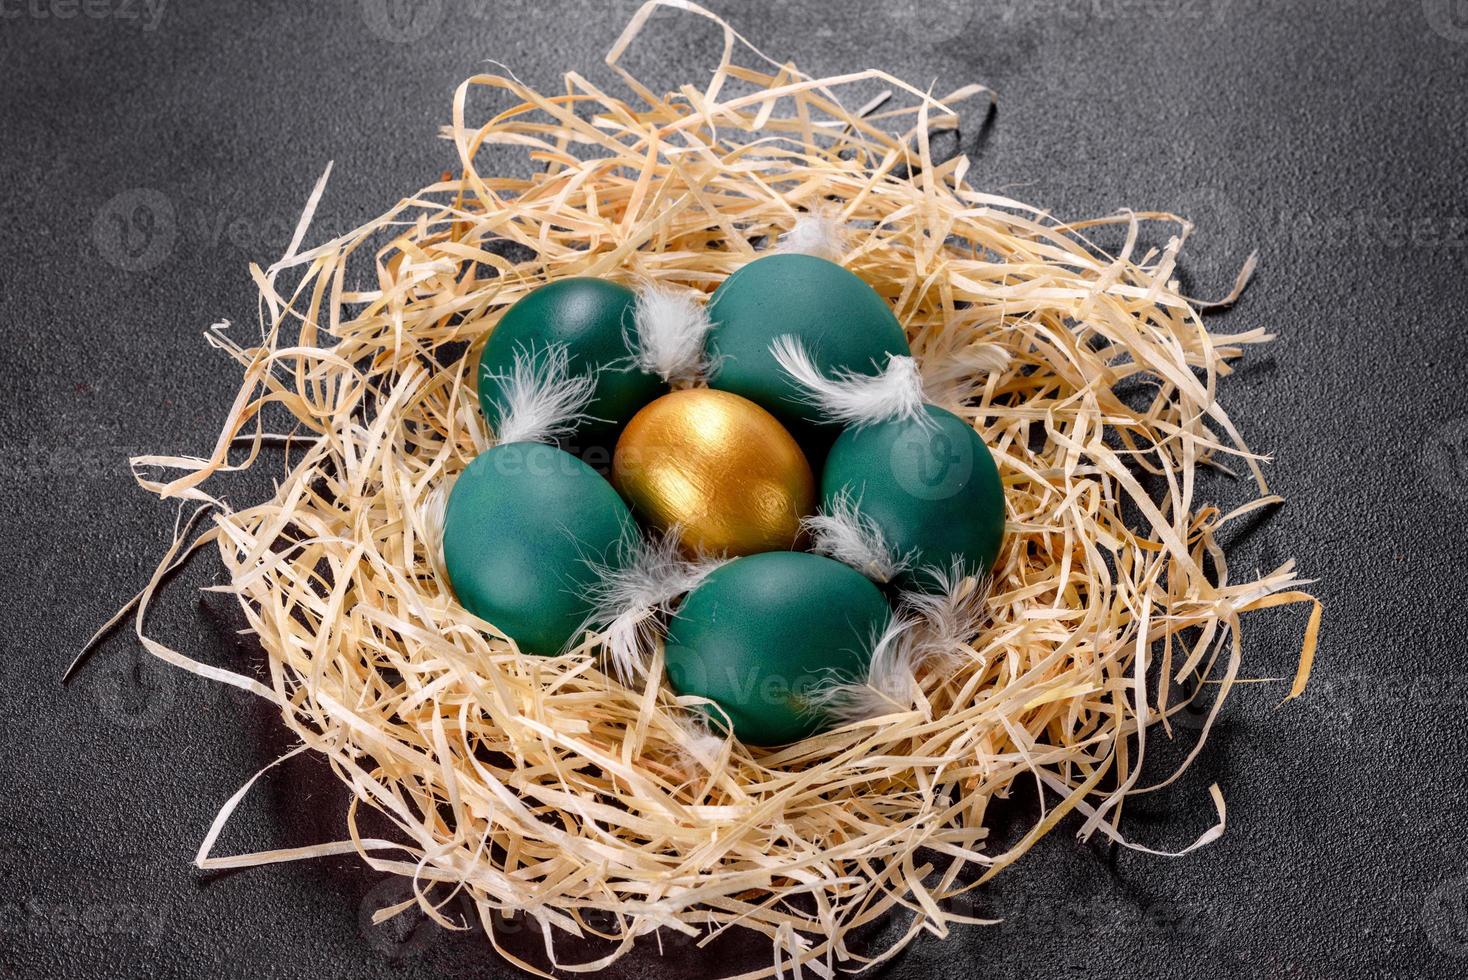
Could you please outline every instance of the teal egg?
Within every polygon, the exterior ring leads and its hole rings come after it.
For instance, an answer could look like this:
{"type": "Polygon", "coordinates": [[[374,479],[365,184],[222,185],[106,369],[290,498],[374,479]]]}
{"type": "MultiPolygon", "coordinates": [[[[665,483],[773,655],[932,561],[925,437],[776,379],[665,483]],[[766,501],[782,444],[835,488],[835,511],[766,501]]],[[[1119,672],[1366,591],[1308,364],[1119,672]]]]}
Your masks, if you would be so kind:
{"type": "Polygon", "coordinates": [[[452,489],[445,511],[443,549],[449,579],[462,606],[514,639],[524,652],[545,655],[558,654],[586,621],[592,609],[585,595],[597,576],[590,562],[614,567],[624,558],[623,537],[636,531],[627,507],[608,482],[584,462],[555,447],[530,442],[496,446],[476,458],[462,473],[452,489]]]}
{"type": "Polygon", "coordinates": [[[738,394],[761,405],[800,435],[815,427],[835,428],[807,403],[770,353],[770,343],[783,334],[793,335],[801,340],[816,366],[829,376],[836,368],[874,375],[885,369],[890,355],[910,355],[906,335],[885,300],[859,277],[831,261],[803,254],[773,254],[758,259],[737,270],[714,293],[707,307],[712,326],[706,350],[716,369],[709,386],[738,394]]]}
{"type": "Polygon", "coordinates": [[[658,376],[638,369],[630,359],[629,338],[635,339],[635,292],[624,286],[598,278],[578,277],[553,281],[524,296],[505,313],[486,342],[479,361],[478,392],[484,416],[493,428],[498,425],[503,408],[503,379],[509,376],[518,350],[541,356],[551,345],[565,345],[570,369],[574,374],[599,369],[595,393],[586,413],[596,420],[584,423],[576,435],[593,443],[626,422],[641,407],[668,389],[658,376]]]}
{"type": "Polygon", "coordinates": [[[931,405],[925,407],[933,425],[924,426],[915,421],[894,421],[847,429],[835,441],[826,460],[821,489],[823,506],[829,509],[838,494],[846,493],[863,516],[875,524],[898,555],[912,554],[914,567],[895,581],[899,587],[931,592],[938,584],[931,570],[947,570],[958,559],[970,574],[987,574],[997,558],[1004,534],[1005,508],[1003,489],[993,457],[975,430],[954,414],[931,405]]]}
{"type": "Polygon", "coordinates": [[[713,571],[687,598],[669,625],[666,653],[668,681],[679,694],[709,697],[721,710],[709,709],[710,719],[721,725],[726,714],[736,736],[749,745],[776,745],[796,741],[828,728],[828,719],[808,704],[807,694],[818,685],[835,679],[860,681],[867,675],[873,642],[887,626],[892,609],[874,584],[850,567],[818,555],[795,552],[767,552],[735,560],[713,571]]]}

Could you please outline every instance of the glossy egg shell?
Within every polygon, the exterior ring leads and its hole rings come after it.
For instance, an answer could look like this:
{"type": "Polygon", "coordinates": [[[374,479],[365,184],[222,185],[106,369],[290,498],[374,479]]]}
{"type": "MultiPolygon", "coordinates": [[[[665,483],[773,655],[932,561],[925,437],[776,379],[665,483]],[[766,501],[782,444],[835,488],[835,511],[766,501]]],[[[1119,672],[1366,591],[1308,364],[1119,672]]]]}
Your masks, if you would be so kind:
{"type": "Polygon", "coordinates": [[[888,356],[911,354],[905,335],[886,301],[858,276],[828,260],[801,254],[776,254],[762,257],[740,268],[714,292],[707,309],[713,325],[706,350],[716,369],[709,386],[738,394],[763,406],[803,439],[812,427],[830,427],[806,401],[769,352],[770,343],[785,333],[799,338],[817,366],[828,375],[836,368],[876,375],[887,366],[888,356]]]}
{"type": "Polygon", "coordinates": [[[635,338],[635,293],[625,286],[598,278],[576,277],[550,282],[520,299],[503,315],[486,342],[479,361],[477,384],[482,410],[491,427],[497,427],[502,409],[502,379],[510,374],[517,350],[539,354],[553,345],[566,345],[571,372],[578,373],[599,369],[595,395],[586,412],[595,419],[584,423],[577,434],[578,440],[595,441],[627,421],[643,405],[667,390],[659,377],[641,370],[630,362],[629,338],[635,338]]]}
{"type": "Polygon", "coordinates": [[[1002,483],[992,455],[974,429],[956,415],[931,405],[926,408],[933,425],[923,426],[914,421],[885,422],[844,431],[831,447],[822,476],[822,504],[829,508],[836,495],[845,491],[858,505],[859,511],[881,529],[887,541],[899,555],[912,553],[915,568],[896,580],[899,587],[930,591],[938,584],[928,569],[947,570],[957,558],[969,574],[988,574],[996,559],[1004,536],[1005,506],[1002,483]]]}
{"type": "Polygon", "coordinates": [[[753,745],[782,745],[815,734],[828,725],[828,719],[808,705],[805,696],[815,687],[834,678],[858,681],[866,676],[873,642],[890,621],[891,609],[879,590],[858,572],[833,560],[803,552],[769,552],[734,560],[711,573],[686,599],[669,624],[665,663],[670,684],[680,694],[708,697],[719,706],[708,713],[716,727],[722,727],[726,715],[738,739],[753,745]]]}
{"type": "Polygon", "coordinates": [[[531,443],[495,446],[475,459],[459,477],[450,494],[444,517],[444,559],[453,590],[464,607],[514,639],[524,652],[551,656],[562,650],[592,612],[585,593],[596,576],[591,562],[614,566],[623,558],[625,536],[636,532],[629,510],[609,483],[592,468],[559,448],[531,443]]]}

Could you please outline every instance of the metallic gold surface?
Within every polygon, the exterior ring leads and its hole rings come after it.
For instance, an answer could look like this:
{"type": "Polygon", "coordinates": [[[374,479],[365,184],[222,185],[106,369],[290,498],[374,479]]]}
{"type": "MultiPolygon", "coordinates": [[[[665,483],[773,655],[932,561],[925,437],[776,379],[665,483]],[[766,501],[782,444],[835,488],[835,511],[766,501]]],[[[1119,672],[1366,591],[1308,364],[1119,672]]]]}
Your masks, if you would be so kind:
{"type": "Polygon", "coordinates": [[[685,550],[734,556],[793,548],[800,533],[800,519],[815,510],[816,496],[812,471],[797,442],[773,416],[744,397],[709,389],[689,389],[666,394],[643,407],[628,424],[614,449],[613,482],[644,523],[662,530],[678,525],[685,550]]]}

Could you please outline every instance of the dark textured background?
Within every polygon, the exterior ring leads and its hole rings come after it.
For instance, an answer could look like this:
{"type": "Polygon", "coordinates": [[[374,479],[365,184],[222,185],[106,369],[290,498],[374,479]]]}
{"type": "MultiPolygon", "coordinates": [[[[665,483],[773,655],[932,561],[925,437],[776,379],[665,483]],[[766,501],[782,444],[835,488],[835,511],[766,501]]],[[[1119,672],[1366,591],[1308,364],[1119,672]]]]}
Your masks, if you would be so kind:
{"type": "MultiPolygon", "coordinates": [[[[1460,0],[1267,3],[1257,0],[986,0],[720,3],[716,6],[763,49],[821,75],[870,65],[942,90],[976,79],[997,88],[1001,107],[986,132],[972,119],[963,131],[974,182],[1080,217],[1128,206],[1183,210],[1202,225],[1184,269],[1197,293],[1220,294],[1251,247],[1261,249],[1261,275],[1221,327],[1270,326],[1280,339],[1225,383],[1224,398],[1289,504],[1232,542],[1234,568],[1267,569],[1294,555],[1328,605],[1321,654],[1310,694],[1277,710],[1280,685],[1242,689],[1197,772],[1129,811],[1139,841],[1177,848],[1208,825],[1207,783],[1226,788],[1230,829],[1220,843],[1177,861],[1077,843],[1064,827],[970,906],[1007,923],[917,942],[889,971],[899,977],[1456,976],[1468,965],[1468,841],[1465,837],[1463,506],[1468,503],[1468,345],[1463,328],[1468,230],[1468,6],[1460,0]]],[[[456,82],[494,58],[542,89],[571,67],[612,85],[600,57],[635,5],[450,0],[231,4],[102,0],[0,0],[1,327],[4,341],[0,450],[4,759],[0,837],[0,975],[350,977],[490,975],[509,970],[477,937],[449,938],[411,921],[374,929],[370,912],[403,896],[402,887],[345,859],[204,877],[189,862],[217,807],[284,743],[268,710],[153,663],[124,631],[64,690],[56,677],[88,633],[141,584],[168,539],[173,512],[133,486],[123,459],[138,452],[206,452],[235,384],[234,368],[202,343],[201,328],[221,316],[253,331],[254,298],[245,263],[279,255],[306,194],[328,160],[337,161],[317,235],[348,229],[453,164],[450,146],[435,137],[456,82]],[[155,225],[119,239],[117,218],[146,213],[155,225]]],[[[342,793],[305,759],[261,784],[221,843],[228,852],[337,838],[342,793]]],[[[219,572],[208,557],[184,574],[153,620],[157,635],[207,660],[247,669],[256,659],[225,599],[196,593],[219,572]]],[[[628,63],[659,84],[706,77],[718,40],[705,21],[664,11],[628,63]]],[[[1256,616],[1247,626],[1253,676],[1288,674],[1304,620],[1303,609],[1256,616]]],[[[620,975],[701,976],[736,963],[675,948],[620,975]]],[[[1220,480],[1208,492],[1227,505],[1248,488],[1220,480]]],[[[231,491],[244,501],[266,487],[267,472],[231,491]]]]}

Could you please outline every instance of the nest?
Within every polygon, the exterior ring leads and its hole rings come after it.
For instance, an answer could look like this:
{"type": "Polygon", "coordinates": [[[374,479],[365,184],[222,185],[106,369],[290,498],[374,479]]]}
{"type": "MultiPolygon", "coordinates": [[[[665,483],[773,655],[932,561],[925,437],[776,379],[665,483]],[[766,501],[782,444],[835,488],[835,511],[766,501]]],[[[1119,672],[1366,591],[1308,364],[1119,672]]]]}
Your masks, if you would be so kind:
{"type": "MultiPolygon", "coordinates": [[[[273,702],[304,750],[320,754],[352,794],[343,841],[297,850],[220,858],[211,850],[247,786],[225,806],[199,853],[201,867],[238,866],[345,852],[414,881],[416,904],[447,927],[467,927],[439,910],[446,888],[470,895],[491,941],[493,915],[526,913],[554,936],[602,936],[605,957],[560,967],[600,969],[660,928],[700,937],[743,928],[769,937],[775,970],[852,968],[889,957],[923,930],[941,936],[964,917],[946,901],[998,874],[1065,818],[1123,844],[1123,802],[1175,779],[1142,780],[1144,748],[1201,689],[1214,694],[1187,760],[1195,758],[1242,665],[1244,612],[1309,599],[1291,564],[1235,582],[1217,538],[1227,523],[1278,501],[1216,395],[1232,361],[1267,333],[1214,334],[1173,279],[1188,224],[1165,213],[1128,213],[1072,224],[968,184],[966,158],[935,159],[933,134],[958,127],[957,104],[990,98],[976,85],[937,99],[874,70],[817,80],[753,51],[724,24],[724,56],[706,86],[657,95],[616,64],[651,12],[647,5],[607,56],[632,91],[627,102],[568,72],[563,92],[546,96],[503,74],[476,75],[458,88],[448,128],[462,165],[351,234],[305,248],[321,178],[286,256],[252,272],[261,294],[261,341],[244,346],[218,325],[206,335],[243,367],[241,388],[209,458],[143,457],[133,461],[140,483],[164,497],[199,501],[212,523],[196,538],[184,527],[138,605],[138,632],[150,653],[273,702]],[[993,451],[1007,495],[1008,529],[979,628],[956,659],[920,674],[911,705],[780,749],[754,749],[729,739],[689,737],[692,708],[658,680],[628,689],[611,676],[596,633],[556,658],[529,657],[455,601],[441,563],[438,529],[448,482],[490,443],[473,390],[478,348],[507,306],[542,284],[564,276],[599,276],[707,292],[790,230],[802,215],[821,215],[843,230],[839,260],[890,301],[928,378],[961,373],[971,350],[997,344],[1008,363],[968,391],[959,408],[993,451]],[[268,660],[268,681],[199,663],[143,635],[142,613],[169,569],[211,541],[268,660]],[[270,500],[235,510],[214,496],[209,479],[283,451],[286,470],[270,500]],[[991,847],[986,819],[1018,779],[1043,786],[1043,811],[1013,847],[991,847]],[[1201,467],[1246,469],[1258,496],[1227,514],[1197,498],[1201,467]],[[901,909],[907,916],[894,945],[871,952],[847,943],[853,929],[901,909]],[[496,154],[525,154],[532,176],[501,177],[487,160],[496,154]],[[390,840],[358,829],[364,807],[397,827],[390,840]],[[1143,248],[1141,228],[1176,221],[1164,247],[1143,248]],[[487,96],[509,106],[478,122],[469,107],[487,96]],[[841,100],[875,85],[888,91],[854,109],[841,100]],[[1094,230],[1112,230],[1121,245],[1102,249],[1094,230]]],[[[1315,605],[1291,695],[1303,690],[1320,616],[1315,605]]],[[[1212,787],[1215,816],[1194,847],[1223,833],[1223,796],[1212,787]]]]}

